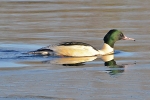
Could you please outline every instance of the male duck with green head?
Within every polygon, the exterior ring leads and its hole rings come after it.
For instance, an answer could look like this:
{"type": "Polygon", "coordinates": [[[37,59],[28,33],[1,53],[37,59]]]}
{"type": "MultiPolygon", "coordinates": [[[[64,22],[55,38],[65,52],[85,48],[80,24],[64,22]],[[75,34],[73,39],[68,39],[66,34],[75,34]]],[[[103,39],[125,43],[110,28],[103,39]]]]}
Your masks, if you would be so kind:
{"type": "Polygon", "coordinates": [[[104,39],[104,44],[101,50],[98,50],[96,49],[92,46],[86,43],[80,42],[64,42],[57,45],[50,46],[44,47],[35,51],[32,51],[28,53],[34,54],[49,55],[65,56],[78,57],[91,56],[102,55],[106,55],[114,53],[114,45],[116,41],[121,40],[134,40],[135,42],[135,39],[126,37],[122,32],[116,29],[113,29],[111,30],[105,35],[103,41],[104,39]]]}

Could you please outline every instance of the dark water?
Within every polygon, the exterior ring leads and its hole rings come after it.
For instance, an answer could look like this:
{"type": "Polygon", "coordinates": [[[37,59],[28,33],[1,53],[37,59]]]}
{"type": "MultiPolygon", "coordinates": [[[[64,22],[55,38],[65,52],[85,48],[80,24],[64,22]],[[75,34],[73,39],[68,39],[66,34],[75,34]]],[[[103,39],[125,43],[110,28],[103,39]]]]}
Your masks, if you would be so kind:
{"type": "Polygon", "coordinates": [[[0,3],[0,72],[0,100],[52,100],[150,100],[150,72],[150,42],[149,38],[150,28],[149,29],[150,21],[150,2],[146,0],[131,0],[133,1],[125,0],[76,0],[60,0],[38,1],[34,0],[30,1],[22,0],[1,0],[0,3]],[[103,41],[102,42],[103,37],[109,30],[114,28],[122,31],[126,35],[136,39],[136,41],[118,41],[115,45],[116,54],[102,57],[92,57],[70,58],[53,57],[49,56],[29,55],[24,53],[35,50],[47,45],[67,41],[76,41],[85,42],[90,44],[97,48],[101,48],[103,41]]]}

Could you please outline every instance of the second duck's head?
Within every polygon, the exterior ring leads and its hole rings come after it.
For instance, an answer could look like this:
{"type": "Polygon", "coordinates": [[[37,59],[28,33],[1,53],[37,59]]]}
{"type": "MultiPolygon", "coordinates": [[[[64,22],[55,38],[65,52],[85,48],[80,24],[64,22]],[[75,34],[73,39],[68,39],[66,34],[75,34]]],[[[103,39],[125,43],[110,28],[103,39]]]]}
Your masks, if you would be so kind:
{"type": "Polygon", "coordinates": [[[109,31],[105,36],[103,40],[105,41],[103,42],[109,45],[113,48],[114,47],[114,43],[119,40],[134,40],[135,42],[135,39],[126,37],[122,32],[116,29],[113,29],[109,31]]]}

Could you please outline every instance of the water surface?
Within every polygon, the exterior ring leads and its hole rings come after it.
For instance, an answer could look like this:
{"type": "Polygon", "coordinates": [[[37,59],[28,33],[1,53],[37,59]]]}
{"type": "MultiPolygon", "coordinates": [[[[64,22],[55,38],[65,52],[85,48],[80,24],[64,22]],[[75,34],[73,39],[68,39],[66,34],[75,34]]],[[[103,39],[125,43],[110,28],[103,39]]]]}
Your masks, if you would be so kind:
{"type": "Polygon", "coordinates": [[[0,100],[14,100],[18,99],[25,100],[39,100],[43,99],[54,100],[144,100],[149,100],[150,90],[150,59],[150,48],[149,44],[150,42],[149,38],[150,28],[149,29],[150,21],[150,2],[146,0],[112,0],[63,0],[51,0],[47,1],[43,0],[42,1],[36,0],[29,1],[25,0],[0,0],[0,56],[0,100]],[[106,61],[106,58],[97,57],[74,59],[71,58],[63,59],[59,57],[41,56],[29,55],[25,53],[48,45],[66,41],[76,41],[85,42],[90,44],[97,48],[101,48],[103,41],[103,36],[111,29],[118,29],[128,36],[136,39],[136,41],[118,41],[115,45],[116,52],[114,56],[108,57],[112,65],[106,61]],[[76,64],[72,64],[73,60],[76,64]]]}

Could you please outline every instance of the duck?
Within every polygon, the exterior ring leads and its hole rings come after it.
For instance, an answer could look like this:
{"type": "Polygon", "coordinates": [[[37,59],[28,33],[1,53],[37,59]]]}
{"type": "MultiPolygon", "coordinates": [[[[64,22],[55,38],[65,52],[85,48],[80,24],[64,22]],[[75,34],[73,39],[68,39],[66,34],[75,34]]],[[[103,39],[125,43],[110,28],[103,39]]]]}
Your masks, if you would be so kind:
{"type": "Polygon", "coordinates": [[[77,57],[85,57],[101,55],[101,56],[106,55],[113,54],[114,52],[114,45],[116,41],[123,40],[131,40],[136,41],[134,40],[136,39],[130,38],[126,36],[119,30],[115,29],[111,29],[105,36],[104,35],[103,42],[104,40],[103,45],[101,50],[97,49],[89,44],[81,42],[66,42],[60,43],[56,45],[51,45],[38,49],[35,51],[30,51],[29,54],[42,55],[53,55],[60,56],[77,57]]]}

